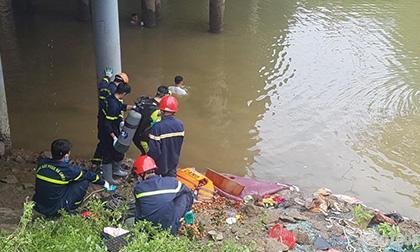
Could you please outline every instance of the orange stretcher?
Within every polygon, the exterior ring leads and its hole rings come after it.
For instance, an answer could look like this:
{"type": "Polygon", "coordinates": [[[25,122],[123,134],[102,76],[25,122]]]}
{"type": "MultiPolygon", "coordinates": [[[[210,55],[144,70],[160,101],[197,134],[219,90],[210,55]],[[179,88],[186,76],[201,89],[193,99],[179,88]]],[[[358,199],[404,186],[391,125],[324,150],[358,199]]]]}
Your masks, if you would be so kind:
{"type": "Polygon", "coordinates": [[[194,191],[197,191],[198,195],[198,200],[207,200],[213,198],[213,197],[215,193],[215,188],[212,181],[208,178],[202,174],[195,170],[195,168],[182,168],[184,169],[179,169],[177,172],[177,179],[184,184],[189,188],[194,191]]]}

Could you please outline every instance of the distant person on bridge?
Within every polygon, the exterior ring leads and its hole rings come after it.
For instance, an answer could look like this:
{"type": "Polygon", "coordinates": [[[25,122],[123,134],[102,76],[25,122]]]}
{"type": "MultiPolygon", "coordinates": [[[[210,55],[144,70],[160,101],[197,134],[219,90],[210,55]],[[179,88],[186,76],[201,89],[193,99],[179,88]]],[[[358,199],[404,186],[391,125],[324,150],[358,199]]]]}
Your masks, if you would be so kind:
{"type": "Polygon", "coordinates": [[[178,110],[178,102],[176,98],[172,96],[164,96],[160,102],[160,108],[162,119],[152,127],[151,132],[149,135],[149,148],[148,155],[156,161],[158,168],[156,173],[162,176],[169,176],[176,177],[176,172],[179,160],[182,145],[184,137],[184,128],[183,123],[179,119],[175,118],[175,114],[178,110]]]}
{"type": "Polygon", "coordinates": [[[152,158],[148,156],[140,156],[134,163],[134,173],[138,175],[139,179],[134,188],[134,194],[136,201],[135,221],[146,220],[156,224],[160,224],[163,229],[170,229],[171,234],[176,235],[180,225],[180,220],[185,214],[191,210],[194,197],[193,192],[174,177],[162,177],[156,174],[157,167],[156,164],[152,158]]]}
{"type": "Polygon", "coordinates": [[[184,80],[182,76],[179,75],[175,77],[174,82],[174,86],[169,86],[169,90],[171,93],[172,94],[179,96],[183,96],[188,95],[187,90],[186,92],[184,85],[183,87],[183,82],[184,80]]]}
{"type": "Polygon", "coordinates": [[[104,105],[99,121],[100,152],[102,157],[102,166],[103,176],[105,180],[112,184],[117,184],[120,182],[113,179],[113,175],[124,177],[129,174],[125,171],[121,170],[121,165],[124,155],[115,150],[114,146],[121,132],[121,126],[123,122],[123,112],[131,109],[135,106],[124,104],[122,99],[131,92],[131,87],[127,84],[119,84],[116,89],[115,94],[107,97],[103,105],[104,105]]]}
{"type": "Polygon", "coordinates": [[[143,156],[148,152],[149,148],[148,144],[149,140],[149,135],[151,131],[152,126],[157,122],[161,120],[161,116],[159,108],[159,104],[163,96],[169,95],[168,87],[164,86],[159,86],[157,90],[156,94],[154,98],[150,97],[141,97],[136,103],[136,111],[142,115],[142,118],[133,138],[133,142],[140,151],[143,156]]]}
{"type": "Polygon", "coordinates": [[[100,152],[101,148],[100,146],[101,144],[99,131],[99,123],[100,119],[103,115],[103,112],[106,106],[106,99],[110,96],[114,95],[117,88],[120,84],[128,84],[129,80],[127,73],[119,73],[115,75],[114,79],[111,83],[111,79],[113,75],[113,71],[111,67],[107,67],[104,71],[104,76],[101,80],[97,85],[98,97],[98,113],[97,115],[98,121],[97,125],[98,129],[98,133],[97,137],[99,141],[96,148],[92,162],[96,169],[99,168],[102,162],[102,155],[100,152]]]}
{"type": "Polygon", "coordinates": [[[35,203],[35,210],[40,213],[48,217],[54,216],[58,215],[58,211],[62,209],[69,211],[75,210],[83,200],[88,188],[89,184],[93,183],[104,186],[108,190],[114,190],[116,186],[111,186],[108,182],[103,180],[96,174],[88,171],[80,167],[70,165],[70,159],[71,143],[65,139],[57,139],[51,143],[51,149],[52,159],[47,158],[40,160],[36,171],[35,192],[33,199],[35,203]]]}

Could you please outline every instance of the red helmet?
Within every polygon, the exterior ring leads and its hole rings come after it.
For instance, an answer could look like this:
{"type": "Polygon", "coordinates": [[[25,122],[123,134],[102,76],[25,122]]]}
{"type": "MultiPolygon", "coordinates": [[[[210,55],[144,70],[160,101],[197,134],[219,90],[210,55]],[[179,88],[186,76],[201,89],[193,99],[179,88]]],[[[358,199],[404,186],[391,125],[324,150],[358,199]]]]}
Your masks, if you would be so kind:
{"type": "Polygon", "coordinates": [[[177,112],[178,108],[178,102],[176,98],[172,96],[165,96],[161,99],[160,104],[160,110],[168,112],[173,112],[173,113],[177,112]]]}
{"type": "Polygon", "coordinates": [[[141,155],[143,156],[139,156],[133,165],[134,167],[134,172],[138,175],[140,175],[146,172],[157,168],[155,161],[151,157],[146,155],[141,155]]]}

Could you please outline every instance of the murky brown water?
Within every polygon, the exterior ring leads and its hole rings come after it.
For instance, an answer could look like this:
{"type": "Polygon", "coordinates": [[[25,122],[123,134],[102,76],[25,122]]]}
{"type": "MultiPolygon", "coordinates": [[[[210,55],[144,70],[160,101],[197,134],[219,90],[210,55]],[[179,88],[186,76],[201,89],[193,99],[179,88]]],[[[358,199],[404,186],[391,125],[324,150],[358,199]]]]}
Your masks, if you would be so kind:
{"type": "MultiPolygon", "coordinates": [[[[128,19],[133,4],[121,3],[121,39],[124,70],[129,73],[135,93],[126,101],[133,101],[136,96],[143,94],[152,95],[157,84],[171,83],[174,74],[184,74],[191,95],[181,100],[180,118],[184,121],[187,133],[182,156],[182,165],[203,169],[209,167],[220,171],[297,184],[309,191],[325,186],[339,192],[358,196],[373,206],[387,210],[397,210],[406,215],[420,219],[420,77],[419,69],[420,43],[418,31],[420,1],[325,1],[227,0],[225,32],[219,36],[207,33],[207,1],[178,0],[174,1],[163,1],[163,21],[158,29],[142,30],[129,24],[128,19]]],[[[96,144],[96,100],[93,38],[89,24],[76,21],[71,7],[65,8],[60,1],[57,7],[36,6],[34,15],[27,17],[18,16],[15,23],[7,21],[9,32],[1,40],[12,133],[15,146],[37,150],[46,149],[53,138],[65,136],[74,142],[74,150],[79,156],[90,157],[96,144]]],[[[128,156],[134,158],[137,154],[133,147],[128,156]]]]}

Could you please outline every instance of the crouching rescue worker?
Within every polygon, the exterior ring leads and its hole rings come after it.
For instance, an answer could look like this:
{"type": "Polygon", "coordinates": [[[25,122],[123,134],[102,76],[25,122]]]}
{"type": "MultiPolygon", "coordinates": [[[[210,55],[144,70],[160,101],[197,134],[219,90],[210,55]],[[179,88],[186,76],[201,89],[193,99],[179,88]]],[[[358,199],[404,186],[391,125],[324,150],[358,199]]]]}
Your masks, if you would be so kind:
{"type": "Polygon", "coordinates": [[[148,155],[156,161],[158,168],[156,173],[162,176],[167,176],[176,177],[176,173],[183,141],[184,137],[184,128],[183,123],[179,119],[175,118],[175,114],[178,110],[178,102],[176,98],[172,96],[166,96],[161,99],[160,106],[161,115],[162,119],[152,127],[151,132],[149,135],[149,150],[148,155]]]}
{"type": "Polygon", "coordinates": [[[104,186],[108,190],[112,189],[109,183],[103,180],[96,174],[88,171],[77,166],[70,166],[70,159],[71,143],[65,139],[57,139],[51,143],[51,150],[52,158],[44,159],[40,160],[36,171],[35,192],[33,199],[35,203],[35,210],[48,217],[56,216],[59,210],[63,209],[67,211],[71,211],[76,209],[82,201],[87,191],[89,184],[93,183],[104,186]]]}
{"type": "Polygon", "coordinates": [[[121,164],[125,154],[120,153],[113,148],[118,139],[118,137],[121,132],[121,127],[123,120],[123,112],[132,109],[132,105],[124,104],[122,99],[131,92],[131,87],[127,84],[123,85],[118,85],[114,95],[112,95],[106,98],[105,106],[102,112],[99,122],[100,152],[102,156],[102,164],[103,178],[111,184],[119,184],[119,181],[113,179],[113,175],[123,177],[129,174],[125,171],[121,170],[121,164]]]}
{"type": "Polygon", "coordinates": [[[169,95],[169,91],[168,87],[164,86],[159,86],[157,90],[156,94],[154,98],[148,97],[141,97],[136,104],[136,111],[142,115],[142,118],[133,138],[133,142],[140,151],[142,156],[148,152],[149,148],[148,144],[149,140],[149,135],[151,131],[152,126],[157,122],[161,120],[161,117],[159,108],[159,104],[161,100],[164,96],[169,95]]]}
{"type": "Polygon", "coordinates": [[[134,173],[138,175],[139,179],[134,188],[134,194],[136,201],[136,210],[135,217],[136,221],[142,220],[146,220],[158,225],[160,224],[163,229],[170,229],[171,234],[176,235],[180,225],[180,220],[187,212],[191,210],[194,198],[193,193],[191,190],[173,177],[162,177],[156,174],[157,167],[153,159],[146,155],[142,155],[134,163],[134,173]]]}

